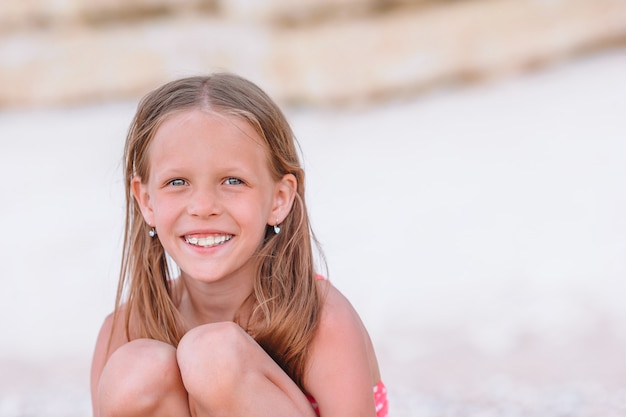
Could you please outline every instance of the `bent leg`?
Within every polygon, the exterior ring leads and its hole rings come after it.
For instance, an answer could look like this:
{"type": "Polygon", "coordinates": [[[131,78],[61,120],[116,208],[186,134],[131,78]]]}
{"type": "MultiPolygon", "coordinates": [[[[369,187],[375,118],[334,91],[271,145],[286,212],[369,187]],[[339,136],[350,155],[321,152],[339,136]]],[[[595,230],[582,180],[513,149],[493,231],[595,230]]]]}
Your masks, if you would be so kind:
{"type": "Polygon", "coordinates": [[[313,417],[315,414],[310,403],[298,387],[258,344],[236,324],[231,322],[223,322],[204,325],[193,329],[186,334],[178,345],[177,355],[182,379],[189,396],[189,405],[194,416],[269,416],[273,417],[288,416],[292,417],[299,416],[313,417]]]}
{"type": "Polygon", "coordinates": [[[104,368],[98,386],[98,417],[129,417],[133,416],[152,417],[190,416],[186,392],[184,389],[178,367],[175,348],[165,343],[148,339],[137,339],[122,346],[112,354],[104,368]]]}

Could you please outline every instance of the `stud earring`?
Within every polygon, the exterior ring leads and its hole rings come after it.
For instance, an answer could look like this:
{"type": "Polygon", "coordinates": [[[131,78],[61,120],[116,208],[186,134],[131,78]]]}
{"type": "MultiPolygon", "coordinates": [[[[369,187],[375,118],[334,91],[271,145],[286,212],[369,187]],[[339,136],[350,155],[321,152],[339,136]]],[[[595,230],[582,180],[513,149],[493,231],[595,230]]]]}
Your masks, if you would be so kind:
{"type": "Polygon", "coordinates": [[[157,233],[155,227],[151,227],[151,228],[148,233],[151,238],[153,238],[157,236],[157,233]]]}
{"type": "Polygon", "coordinates": [[[281,230],[281,229],[278,224],[278,219],[276,219],[276,223],[273,227],[274,231],[275,234],[279,234],[281,230]]]}

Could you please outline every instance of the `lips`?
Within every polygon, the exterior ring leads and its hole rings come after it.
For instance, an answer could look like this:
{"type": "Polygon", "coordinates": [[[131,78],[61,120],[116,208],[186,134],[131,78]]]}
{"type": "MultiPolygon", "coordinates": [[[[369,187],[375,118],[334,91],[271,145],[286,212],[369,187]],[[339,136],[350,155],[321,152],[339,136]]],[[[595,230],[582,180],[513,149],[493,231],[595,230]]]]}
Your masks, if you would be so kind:
{"type": "Polygon", "coordinates": [[[185,235],[184,239],[189,245],[196,246],[206,248],[217,246],[223,244],[231,239],[232,239],[233,235],[225,234],[218,235],[198,236],[192,235],[185,235]]]}

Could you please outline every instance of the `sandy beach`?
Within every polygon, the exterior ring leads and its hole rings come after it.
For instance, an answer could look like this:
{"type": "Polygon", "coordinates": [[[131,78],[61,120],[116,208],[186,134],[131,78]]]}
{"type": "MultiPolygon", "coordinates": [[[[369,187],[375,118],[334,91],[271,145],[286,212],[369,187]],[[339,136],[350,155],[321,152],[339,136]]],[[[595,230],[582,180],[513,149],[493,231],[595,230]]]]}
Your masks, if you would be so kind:
{"type": "MultiPolygon", "coordinates": [[[[626,283],[626,49],[614,49],[518,76],[477,84],[442,88],[408,99],[347,109],[285,108],[302,148],[308,184],[307,196],[314,228],[326,254],[331,281],[350,298],[371,332],[390,394],[392,417],[514,416],[569,417],[626,415],[626,313],[623,300],[626,283]]],[[[6,111],[0,112],[0,161],[2,289],[0,293],[0,417],[74,417],[91,415],[88,384],[91,352],[101,321],[112,310],[117,282],[123,214],[120,160],[125,134],[137,101],[90,104],[81,107],[6,111]]]]}

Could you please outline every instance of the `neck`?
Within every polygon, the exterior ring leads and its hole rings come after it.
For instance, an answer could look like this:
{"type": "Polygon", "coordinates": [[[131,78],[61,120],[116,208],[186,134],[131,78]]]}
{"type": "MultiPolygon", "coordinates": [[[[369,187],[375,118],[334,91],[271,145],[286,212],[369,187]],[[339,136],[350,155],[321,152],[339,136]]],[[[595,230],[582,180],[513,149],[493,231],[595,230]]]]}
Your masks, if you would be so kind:
{"type": "Polygon", "coordinates": [[[183,276],[176,281],[178,308],[185,320],[186,330],[203,324],[227,321],[237,321],[243,325],[247,322],[251,310],[253,286],[250,280],[244,283],[216,282],[210,283],[200,282],[183,276]]]}

